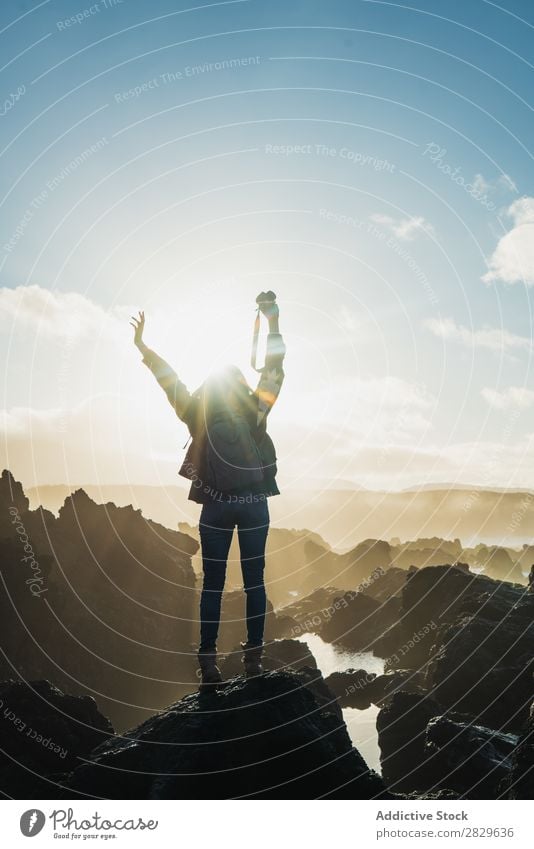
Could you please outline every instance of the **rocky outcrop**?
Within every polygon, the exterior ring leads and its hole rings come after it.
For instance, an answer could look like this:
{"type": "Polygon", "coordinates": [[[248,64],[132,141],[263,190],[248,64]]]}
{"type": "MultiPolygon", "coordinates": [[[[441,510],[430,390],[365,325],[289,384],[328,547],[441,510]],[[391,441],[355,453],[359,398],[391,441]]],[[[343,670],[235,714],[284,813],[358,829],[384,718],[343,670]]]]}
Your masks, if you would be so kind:
{"type": "MultiPolygon", "coordinates": [[[[267,671],[280,671],[291,670],[296,671],[305,667],[317,669],[316,661],[307,644],[297,640],[283,639],[277,641],[265,642],[262,660],[263,668],[267,671]]],[[[242,658],[243,653],[241,648],[238,644],[232,651],[223,656],[219,664],[224,678],[232,677],[241,675],[243,671],[242,658]]]]}
{"type": "Polygon", "coordinates": [[[273,672],[254,679],[234,678],[214,693],[189,695],[122,736],[105,742],[94,750],[89,762],[76,768],[65,783],[65,795],[134,799],[219,799],[223,798],[294,799],[330,798],[363,799],[375,798],[385,792],[381,779],[367,767],[361,756],[351,745],[344,722],[332,712],[321,708],[316,698],[297,673],[273,672]],[[117,769],[122,777],[116,781],[117,769]]]}
{"type": "MultiPolygon", "coordinates": [[[[275,642],[266,642],[262,658],[262,666],[266,672],[298,672],[302,684],[310,689],[315,696],[318,703],[322,708],[334,713],[341,721],[342,717],[341,706],[336,696],[327,685],[317,667],[316,661],[307,644],[296,640],[283,639],[275,642]]],[[[219,664],[224,681],[233,677],[238,677],[243,674],[242,658],[243,654],[241,647],[237,646],[233,651],[223,656],[219,664]]]]}
{"type": "Polygon", "coordinates": [[[455,791],[460,798],[481,799],[493,799],[497,797],[501,783],[509,774],[511,769],[511,757],[519,740],[516,735],[503,733],[472,723],[469,717],[453,714],[454,718],[442,715],[432,718],[427,726],[425,736],[425,753],[428,757],[429,777],[435,787],[447,786],[455,791]]]}
{"type": "Polygon", "coordinates": [[[518,734],[529,740],[524,730],[533,696],[534,644],[534,600],[521,585],[502,582],[455,567],[441,566],[418,570],[403,587],[400,619],[375,645],[375,652],[389,652],[386,664],[387,669],[408,668],[420,689],[412,693],[398,691],[386,700],[377,720],[385,781],[389,787],[403,793],[424,792],[447,789],[470,798],[496,798],[508,779],[508,792],[512,792],[510,777],[516,764],[520,776],[519,787],[528,775],[524,760],[532,759],[532,744],[518,745],[518,734]]]}
{"type": "Polygon", "coordinates": [[[450,791],[458,798],[489,799],[498,798],[505,781],[509,787],[514,764],[518,757],[518,735],[501,732],[473,723],[470,716],[457,713],[443,714],[443,707],[427,694],[400,692],[394,693],[377,717],[383,779],[389,789],[404,794],[418,794],[427,797],[438,792],[450,791]]]}
{"type": "Polygon", "coordinates": [[[0,683],[0,788],[3,795],[18,799],[31,798],[56,798],[66,774],[77,767],[82,759],[89,756],[91,750],[114,734],[113,726],[97,709],[95,700],[88,696],[81,697],[66,695],[47,681],[35,681],[28,683],[8,681],[0,683]]]}
{"type": "Polygon", "coordinates": [[[373,686],[377,676],[375,673],[370,673],[363,669],[351,669],[341,672],[335,672],[328,676],[325,682],[337,698],[339,703],[342,708],[349,707],[364,710],[370,707],[373,700],[373,686]]]}
{"type": "Polygon", "coordinates": [[[311,593],[279,609],[278,614],[287,617],[289,624],[288,632],[284,636],[293,637],[308,633],[319,633],[325,617],[328,616],[332,603],[342,594],[337,587],[325,586],[317,589],[311,593]]]}
{"type": "Polygon", "coordinates": [[[345,671],[332,673],[325,681],[328,686],[337,697],[342,708],[348,707],[363,710],[368,708],[372,704],[380,706],[395,693],[402,690],[407,692],[424,694],[424,680],[421,674],[408,670],[398,670],[391,673],[379,675],[362,669],[356,670],[350,669],[345,671]]]}
{"type": "Polygon", "coordinates": [[[47,679],[75,695],[93,695],[102,711],[120,728],[128,727],[196,686],[196,659],[191,645],[197,638],[198,598],[190,559],[198,544],[185,535],[145,519],[138,509],[95,503],[80,489],[67,498],[57,517],[43,509],[30,510],[21,485],[5,470],[0,481],[0,502],[3,506],[0,528],[0,566],[3,580],[0,584],[0,615],[5,636],[3,643],[4,654],[0,660],[0,678],[47,679]]]}
{"type": "Polygon", "coordinates": [[[530,800],[534,799],[534,702],[532,702],[529,713],[529,717],[520,737],[517,746],[511,756],[511,768],[508,774],[503,780],[500,790],[500,797],[511,799],[530,800]]]}
{"type": "Polygon", "coordinates": [[[386,630],[399,620],[401,607],[400,599],[395,597],[381,603],[364,592],[349,592],[333,601],[331,608],[331,612],[325,619],[319,631],[320,636],[326,641],[341,646],[350,651],[375,651],[375,641],[380,639],[386,630]]]}
{"type": "Polygon", "coordinates": [[[431,754],[425,750],[426,740],[426,729],[431,719],[440,714],[441,708],[429,695],[400,691],[393,695],[377,716],[378,741],[381,752],[382,775],[386,785],[390,790],[400,793],[423,792],[434,786],[432,774],[432,765],[426,762],[431,758],[431,754]]]}
{"type": "Polygon", "coordinates": [[[420,570],[412,576],[403,589],[400,620],[384,636],[375,650],[388,656],[388,668],[403,667],[422,671],[425,676],[425,687],[445,708],[470,714],[475,722],[495,729],[516,732],[523,727],[532,695],[532,677],[534,653],[534,600],[522,586],[501,582],[454,567],[441,566],[420,570]]]}

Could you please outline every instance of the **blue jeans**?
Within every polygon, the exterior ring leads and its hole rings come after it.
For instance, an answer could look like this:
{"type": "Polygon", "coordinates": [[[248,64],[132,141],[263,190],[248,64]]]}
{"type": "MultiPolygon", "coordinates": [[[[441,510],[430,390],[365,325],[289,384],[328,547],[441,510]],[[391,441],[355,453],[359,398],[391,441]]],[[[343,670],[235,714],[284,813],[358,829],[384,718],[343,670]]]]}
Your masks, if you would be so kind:
{"type": "Polygon", "coordinates": [[[262,644],[266,609],[266,596],[264,583],[265,549],[270,520],[267,498],[255,499],[245,502],[216,501],[203,504],[199,522],[203,569],[203,585],[200,604],[200,650],[215,649],[219,629],[222,594],[224,587],[228,555],[235,527],[237,524],[243,581],[246,598],[247,635],[249,644],[262,644]]]}

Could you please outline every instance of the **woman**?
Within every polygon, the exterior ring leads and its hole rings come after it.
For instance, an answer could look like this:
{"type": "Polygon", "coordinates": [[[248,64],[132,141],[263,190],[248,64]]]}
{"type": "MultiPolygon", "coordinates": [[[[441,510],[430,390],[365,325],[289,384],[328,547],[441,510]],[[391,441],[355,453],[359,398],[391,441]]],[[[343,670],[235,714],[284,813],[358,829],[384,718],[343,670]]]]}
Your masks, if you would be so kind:
{"type": "Polygon", "coordinates": [[[198,656],[203,688],[215,686],[223,680],[217,664],[217,640],[228,555],[235,525],[238,530],[242,574],[246,598],[247,642],[242,644],[245,674],[250,677],[261,673],[266,599],[264,582],[265,548],[270,521],[267,498],[280,493],[275,478],[277,471],[274,446],[266,430],[267,417],[277,398],[284,379],[283,365],[285,345],[279,330],[279,311],[273,292],[260,294],[256,300],[259,310],[267,317],[269,324],[265,362],[255,391],[249,387],[241,371],[235,366],[227,366],[207,379],[197,391],[191,394],[170,366],[142,341],[145,319],[143,310],[133,320],[134,342],[143,355],[142,361],[153,373],[179,418],[188,426],[192,440],[179,473],[192,481],[188,498],[202,505],[199,523],[203,570],[203,585],[200,603],[200,641],[198,656]]]}

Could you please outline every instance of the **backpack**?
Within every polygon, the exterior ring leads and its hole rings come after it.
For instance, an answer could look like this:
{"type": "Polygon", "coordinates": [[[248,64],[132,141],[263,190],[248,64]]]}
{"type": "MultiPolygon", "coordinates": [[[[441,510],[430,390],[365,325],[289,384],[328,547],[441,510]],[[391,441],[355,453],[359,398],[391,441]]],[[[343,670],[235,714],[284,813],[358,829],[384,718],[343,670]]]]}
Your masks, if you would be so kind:
{"type": "Polygon", "coordinates": [[[253,436],[249,423],[244,415],[227,409],[222,409],[213,415],[205,433],[205,468],[209,484],[219,491],[226,492],[243,489],[264,480],[262,457],[257,443],[253,436]]]}

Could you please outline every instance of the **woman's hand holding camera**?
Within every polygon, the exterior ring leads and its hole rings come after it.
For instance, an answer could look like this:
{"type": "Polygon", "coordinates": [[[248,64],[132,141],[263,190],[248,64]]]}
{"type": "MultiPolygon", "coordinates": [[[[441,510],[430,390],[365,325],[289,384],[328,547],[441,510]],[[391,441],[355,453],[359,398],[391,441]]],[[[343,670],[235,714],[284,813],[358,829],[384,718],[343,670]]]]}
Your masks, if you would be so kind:
{"type": "Polygon", "coordinates": [[[266,292],[262,292],[256,297],[256,302],[260,311],[265,315],[269,322],[271,332],[278,332],[278,325],[279,309],[276,303],[276,296],[274,292],[270,291],[266,292]]]}

